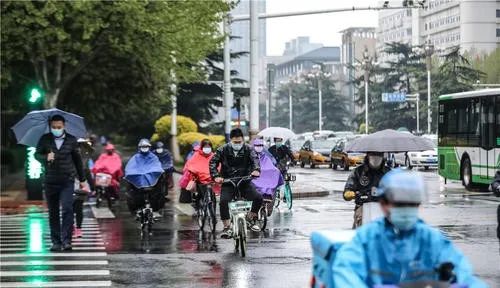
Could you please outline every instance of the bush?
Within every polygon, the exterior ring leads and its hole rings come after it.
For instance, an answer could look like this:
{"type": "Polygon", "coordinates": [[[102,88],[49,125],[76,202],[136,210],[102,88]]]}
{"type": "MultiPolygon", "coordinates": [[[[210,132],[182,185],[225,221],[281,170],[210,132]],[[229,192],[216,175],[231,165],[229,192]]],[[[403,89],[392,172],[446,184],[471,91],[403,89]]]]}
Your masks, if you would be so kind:
{"type": "Polygon", "coordinates": [[[225,137],[220,135],[209,135],[207,138],[212,142],[214,149],[216,149],[221,146],[225,144],[225,137]]]}
{"type": "Polygon", "coordinates": [[[180,149],[181,154],[184,155],[191,149],[193,143],[197,141],[200,142],[205,138],[209,137],[208,136],[204,134],[196,132],[189,132],[179,135],[177,138],[180,149]]]}
{"type": "MultiPolygon", "coordinates": [[[[166,139],[171,136],[170,132],[171,126],[171,115],[164,115],[158,119],[155,123],[155,132],[152,138],[153,141],[162,140],[166,139]]],[[[197,132],[198,130],[197,124],[190,118],[178,114],[177,119],[177,135],[181,135],[190,132],[197,132]]]]}

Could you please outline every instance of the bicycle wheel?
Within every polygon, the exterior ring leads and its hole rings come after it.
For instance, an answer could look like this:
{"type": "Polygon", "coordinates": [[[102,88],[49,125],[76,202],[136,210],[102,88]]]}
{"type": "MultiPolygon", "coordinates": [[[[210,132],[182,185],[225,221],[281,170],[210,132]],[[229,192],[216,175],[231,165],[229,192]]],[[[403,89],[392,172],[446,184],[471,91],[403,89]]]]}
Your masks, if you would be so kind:
{"type": "Polygon", "coordinates": [[[280,188],[277,188],[276,191],[274,199],[276,209],[277,207],[278,209],[280,202],[280,188]]]}
{"type": "Polygon", "coordinates": [[[209,203],[207,211],[208,212],[207,215],[208,220],[209,228],[212,232],[213,233],[215,233],[216,229],[217,218],[216,217],[216,212],[215,208],[216,206],[215,199],[213,199],[213,202],[209,203]]]}
{"type": "Polygon", "coordinates": [[[257,221],[258,225],[261,230],[263,232],[267,225],[267,210],[265,204],[259,209],[257,217],[258,215],[257,221]]]}
{"type": "Polygon", "coordinates": [[[197,222],[200,229],[201,230],[203,230],[205,224],[206,216],[205,210],[206,208],[204,204],[205,203],[200,203],[200,207],[197,210],[197,222]]]}
{"type": "Polygon", "coordinates": [[[291,209],[292,207],[293,196],[292,195],[292,191],[289,183],[286,183],[285,186],[284,196],[288,209],[291,209]]]}
{"type": "Polygon", "coordinates": [[[246,256],[246,238],[245,233],[246,225],[244,219],[240,219],[242,218],[238,219],[238,237],[240,249],[241,258],[246,256]]]}

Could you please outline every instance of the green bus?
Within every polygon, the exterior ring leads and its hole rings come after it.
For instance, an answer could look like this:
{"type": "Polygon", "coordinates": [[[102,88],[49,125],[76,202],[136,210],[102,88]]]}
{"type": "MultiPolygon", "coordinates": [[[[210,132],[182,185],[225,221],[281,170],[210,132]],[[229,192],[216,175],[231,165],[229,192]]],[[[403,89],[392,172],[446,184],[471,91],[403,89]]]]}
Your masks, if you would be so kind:
{"type": "Polygon", "coordinates": [[[438,142],[439,174],[446,179],[461,180],[464,186],[469,190],[491,183],[497,170],[500,170],[500,89],[485,89],[439,96],[438,117],[438,142]]]}

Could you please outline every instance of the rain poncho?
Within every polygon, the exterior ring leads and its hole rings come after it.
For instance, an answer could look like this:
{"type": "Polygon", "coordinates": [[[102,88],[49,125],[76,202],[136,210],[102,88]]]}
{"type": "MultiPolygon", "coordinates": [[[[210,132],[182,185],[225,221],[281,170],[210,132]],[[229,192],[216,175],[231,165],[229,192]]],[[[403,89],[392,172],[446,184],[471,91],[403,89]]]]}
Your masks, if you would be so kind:
{"type": "Polygon", "coordinates": [[[212,180],[209,170],[209,163],[214,154],[212,153],[205,155],[200,148],[194,152],[193,156],[187,161],[184,167],[184,171],[188,171],[192,176],[197,179],[199,183],[204,184],[210,183],[212,180]]]}
{"type": "Polygon", "coordinates": [[[125,168],[125,179],[137,188],[142,188],[155,186],[158,180],[164,171],[158,158],[153,152],[149,152],[147,153],[138,153],[132,156],[128,162],[125,168]]]}
{"type": "Polygon", "coordinates": [[[156,153],[155,154],[159,159],[161,163],[163,169],[168,172],[172,172],[174,169],[173,161],[171,153],[169,151],[165,150],[164,152],[160,154],[156,153]]]}
{"type": "MultiPolygon", "coordinates": [[[[257,153],[259,157],[260,163],[260,176],[252,180],[252,182],[258,191],[262,194],[273,196],[276,188],[284,183],[282,175],[279,169],[274,165],[272,157],[267,154],[264,149],[261,153],[257,153]]],[[[254,145],[258,143],[263,145],[263,141],[257,138],[253,143],[254,145]]]]}
{"type": "Polygon", "coordinates": [[[343,245],[336,256],[333,266],[333,271],[335,287],[370,287],[383,284],[398,284],[406,281],[427,280],[437,280],[437,275],[432,270],[447,262],[451,262],[455,266],[454,271],[457,277],[458,284],[464,284],[471,288],[482,287],[487,287],[483,282],[474,276],[471,266],[462,253],[455,248],[451,241],[444,237],[440,231],[431,227],[419,220],[414,228],[406,232],[397,233],[389,222],[384,218],[380,218],[358,229],[356,235],[352,241],[343,245]]]}
{"type": "Polygon", "coordinates": [[[112,177],[112,181],[111,186],[115,187],[115,191],[117,194],[119,187],[119,182],[121,177],[123,177],[122,162],[121,158],[120,158],[119,154],[115,153],[109,155],[106,153],[104,153],[99,156],[92,169],[92,174],[103,173],[110,174],[112,177]]]}

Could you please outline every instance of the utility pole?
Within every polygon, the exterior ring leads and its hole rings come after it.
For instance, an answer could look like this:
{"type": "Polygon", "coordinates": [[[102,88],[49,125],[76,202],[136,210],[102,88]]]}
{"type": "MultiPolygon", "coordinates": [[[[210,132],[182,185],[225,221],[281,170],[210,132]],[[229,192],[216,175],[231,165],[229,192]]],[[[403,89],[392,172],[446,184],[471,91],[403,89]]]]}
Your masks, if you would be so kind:
{"type": "Polygon", "coordinates": [[[292,107],[293,109],[292,102],[292,88],[290,83],[290,81],[288,85],[289,107],[289,129],[293,131],[293,116],[292,107]]]}
{"type": "Polygon", "coordinates": [[[369,130],[369,120],[368,116],[369,106],[369,99],[368,95],[369,91],[368,84],[369,86],[369,75],[371,67],[372,61],[372,60],[369,55],[368,49],[365,46],[365,49],[363,53],[363,58],[364,76],[365,96],[365,134],[368,134],[369,130]]]}
{"type": "Polygon", "coordinates": [[[251,138],[259,132],[259,100],[258,77],[258,36],[259,25],[258,18],[258,0],[251,0],[250,3],[250,128],[250,134],[251,138]]]}
{"type": "Polygon", "coordinates": [[[318,118],[319,122],[319,131],[322,131],[322,82],[321,75],[322,77],[321,73],[318,78],[318,94],[319,112],[318,118]]]}
{"type": "Polygon", "coordinates": [[[432,119],[431,114],[431,71],[432,65],[431,61],[432,59],[432,55],[434,52],[434,47],[429,38],[428,38],[426,42],[425,49],[426,58],[427,78],[427,133],[430,134],[431,132],[431,123],[432,119]]]}
{"type": "Polygon", "coordinates": [[[224,77],[223,81],[224,97],[225,125],[224,129],[225,137],[226,142],[229,142],[229,136],[231,128],[231,108],[233,104],[231,89],[231,79],[230,70],[231,72],[230,63],[230,18],[230,14],[228,13],[224,20],[223,26],[225,38],[224,41],[223,59],[224,69],[224,77]]]}

